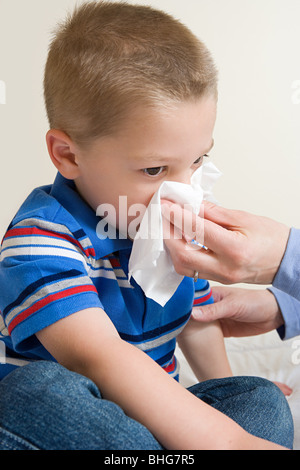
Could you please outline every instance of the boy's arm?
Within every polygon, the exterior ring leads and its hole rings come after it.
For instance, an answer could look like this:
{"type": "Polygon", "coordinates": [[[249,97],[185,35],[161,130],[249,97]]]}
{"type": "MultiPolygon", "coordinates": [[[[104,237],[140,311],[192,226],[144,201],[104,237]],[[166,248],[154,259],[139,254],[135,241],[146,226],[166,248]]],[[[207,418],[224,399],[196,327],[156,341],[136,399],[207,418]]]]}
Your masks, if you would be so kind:
{"type": "Polygon", "coordinates": [[[112,323],[104,311],[99,308],[90,308],[71,315],[54,323],[37,333],[37,337],[47,350],[65,367],[87,376],[94,381],[105,398],[115,402],[132,418],[145,425],[166,449],[275,449],[280,447],[250,435],[230,419],[200,400],[185,389],[143,352],[121,339],[112,323]]]}
{"type": "Polygon", "coordinates": [[[191,317],[184,329],[177,338],[178,344],[198,380],[201,381],[232,376],[232,371],[227,357],[222,330],[218,321],[207,323],[200,323],[191,317]]]}

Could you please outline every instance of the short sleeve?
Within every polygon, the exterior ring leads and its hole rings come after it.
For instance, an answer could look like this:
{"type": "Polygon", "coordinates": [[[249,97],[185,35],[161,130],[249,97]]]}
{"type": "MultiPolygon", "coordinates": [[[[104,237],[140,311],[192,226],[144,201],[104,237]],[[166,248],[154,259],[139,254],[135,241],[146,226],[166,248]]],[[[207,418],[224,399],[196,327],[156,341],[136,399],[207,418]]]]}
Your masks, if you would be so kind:
{"type": "Polygon", "coordinates": [[[195,283],[195,290],[193,306],[194,307],[213,303],[213,299],[211,287],[208,281],[202,279],[198,279],[195,283]]]}
{"type": "Polygon", "coordinates": [[[35,333],[55,322],[76,312],[91,307],[102,307],[97,291],[88,273],[87,257],[83,249],[70,231],[62,225],[35,219],[22,221],[8,230],[3,240],[0,261],[0,306],[2,319],[0,323],[0,337],[11,341],[11,348],[20,353],[29,352],[35,348],[37,340],[35,333]]]}

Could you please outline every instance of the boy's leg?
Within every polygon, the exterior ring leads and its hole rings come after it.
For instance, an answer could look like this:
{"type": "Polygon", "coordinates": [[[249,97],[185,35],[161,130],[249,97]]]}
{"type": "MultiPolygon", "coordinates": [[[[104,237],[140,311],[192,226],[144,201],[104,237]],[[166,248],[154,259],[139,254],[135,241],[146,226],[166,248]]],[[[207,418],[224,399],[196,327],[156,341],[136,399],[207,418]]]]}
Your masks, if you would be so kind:
{"type": "MultiPolygon", "coordinates": [[[[102,398],[97,387],[89,379],[69,371],[56,363],[40,361],[18,369],[0,382],[0,449],[83,449],[128,450],[159,450],[163,448],[145,427],[126,416],[118,406],[102,398]]],[[[285,397],[275,385],[263,379],[252,377],[229,377],[231,378],[209,380],[193,386],[189,390],[201,399],[232,418],[250,433],[292,449],[293,435],[293,424],[291,414],[285,397]]]]}
{"type": "Polygon", "coordinates": [[[158,450],[163,449],[150,432],[142,425],[127,417],[117,405],[101,398],[98,388],[87,378],[69,371],[56,363],[40,361],[17,369],[0,381],[0,449],[18,450],[29,449],[52,450],[81,450],[94,449],[117,450],[158,450]]]}
{"type": "Polygon", "coordinates": [[[221,379],[215,379],[197,384],[188,389],[199,398],[228,416],[242,426],[245,430],[254,435],[292,449],[294,436],[294,430],[293,421],[290,409],[286,399],[284,395],[277,386],[265,379],[257,377],[249,377],[232,377],[221,379]]]}

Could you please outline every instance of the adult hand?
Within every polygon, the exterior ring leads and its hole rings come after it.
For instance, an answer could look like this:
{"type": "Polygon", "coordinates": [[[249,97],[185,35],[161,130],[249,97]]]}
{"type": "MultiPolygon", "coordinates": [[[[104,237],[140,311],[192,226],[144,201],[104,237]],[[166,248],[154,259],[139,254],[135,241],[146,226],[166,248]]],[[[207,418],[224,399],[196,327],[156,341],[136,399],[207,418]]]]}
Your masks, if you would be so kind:
{"type": "Polygon", "coordinates": [[[193,308],[193,318],[200,322],[209,322],[219,320],[223,333],[224,337],[239,337],[263,334],[278,328],[284,324],[283,318],[274,295],[270,291],[262,289],[256,290],[231,287],[217,286],[212,288],[212,292],[215,303],[199,307],[193,308]]]}
{"type": "Polygon", "coordinates": [[[178,205],[162,199],[162,211],[165,221],[171,222],[171,227],[176,231],[177,237],[166,237],[165,242],[172,258],[175,269],[179,274],[192,277],[198,272],[199,277],[220,282],[224,284],[231,284],[239,282],[261,284],[271,284],[278,269],[285,251],[290,231],[288,227],[269,218],[253,215],[246,212],[226,209],[205,201],[203,205],[203,217],[199,217],[184,209],[178,205]],[[208,249],[200,249],[186,242],[193,239],[204,243],[208,249]],[[184,226],[184,234],[180,228],[184,226]],[[178,236],[179,231],[182,236],[178,236]]]}

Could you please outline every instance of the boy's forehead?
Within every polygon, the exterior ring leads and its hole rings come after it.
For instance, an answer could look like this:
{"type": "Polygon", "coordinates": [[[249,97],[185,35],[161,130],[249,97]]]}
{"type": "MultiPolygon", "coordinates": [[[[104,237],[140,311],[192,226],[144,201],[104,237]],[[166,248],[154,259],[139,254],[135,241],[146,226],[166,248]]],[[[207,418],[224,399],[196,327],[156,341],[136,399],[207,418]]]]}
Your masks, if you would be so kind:
{"type": "MultiPolygon", "coordinates": [[[[170,155],[172,154],[166,153],[149,153],[141,153],[133,154],[129,155],[129,159],[134,162],[142,163],[146,167],[155,164],[155,166],[165,165],[172,164],[181,163],[183,157],[181,153],[170,155]]],[[[212,139],[210,144],[205,146],[201,145],[200,141],[198,149],[193,155],[192,153],[191,158],[197,158],[206,154],[210,152],[214,145],[214,140],[212,139]]]]}
{"type": "Polygon", "coordinates": [[[97,139],[94,149],[113,154],[122,154],[132,160],[143,160],[147,166],[147,161],[165,164],[169,161],[182,158],[183,155],[189,155],[196,158],[209,152],[213,146],[213,132],[215,121],[215,112],[216,104],[214,100],[207,99],[192,103],[183,103],[169,111],[151,110],[140,109],[130,113],[117,130],[108,136],[104,136],[97,139]]]}
{"type": "MultiPolygon", "coordinates": [[[[144,155],[140,155],[132,156],[132,158],[141,159],[141,158],[145,161],[149,161],[149,162],[154,160],[158,162],[164,162],[173,161],[177,159],[180,160],[180,158],[177,158],[173,155],[157,153],[145,153],[144,155]]],[[[210,152],[214,145],[214,139],[212,139],[210,144],[205,146],[202,150],[203,154],[210,152]]]]}

